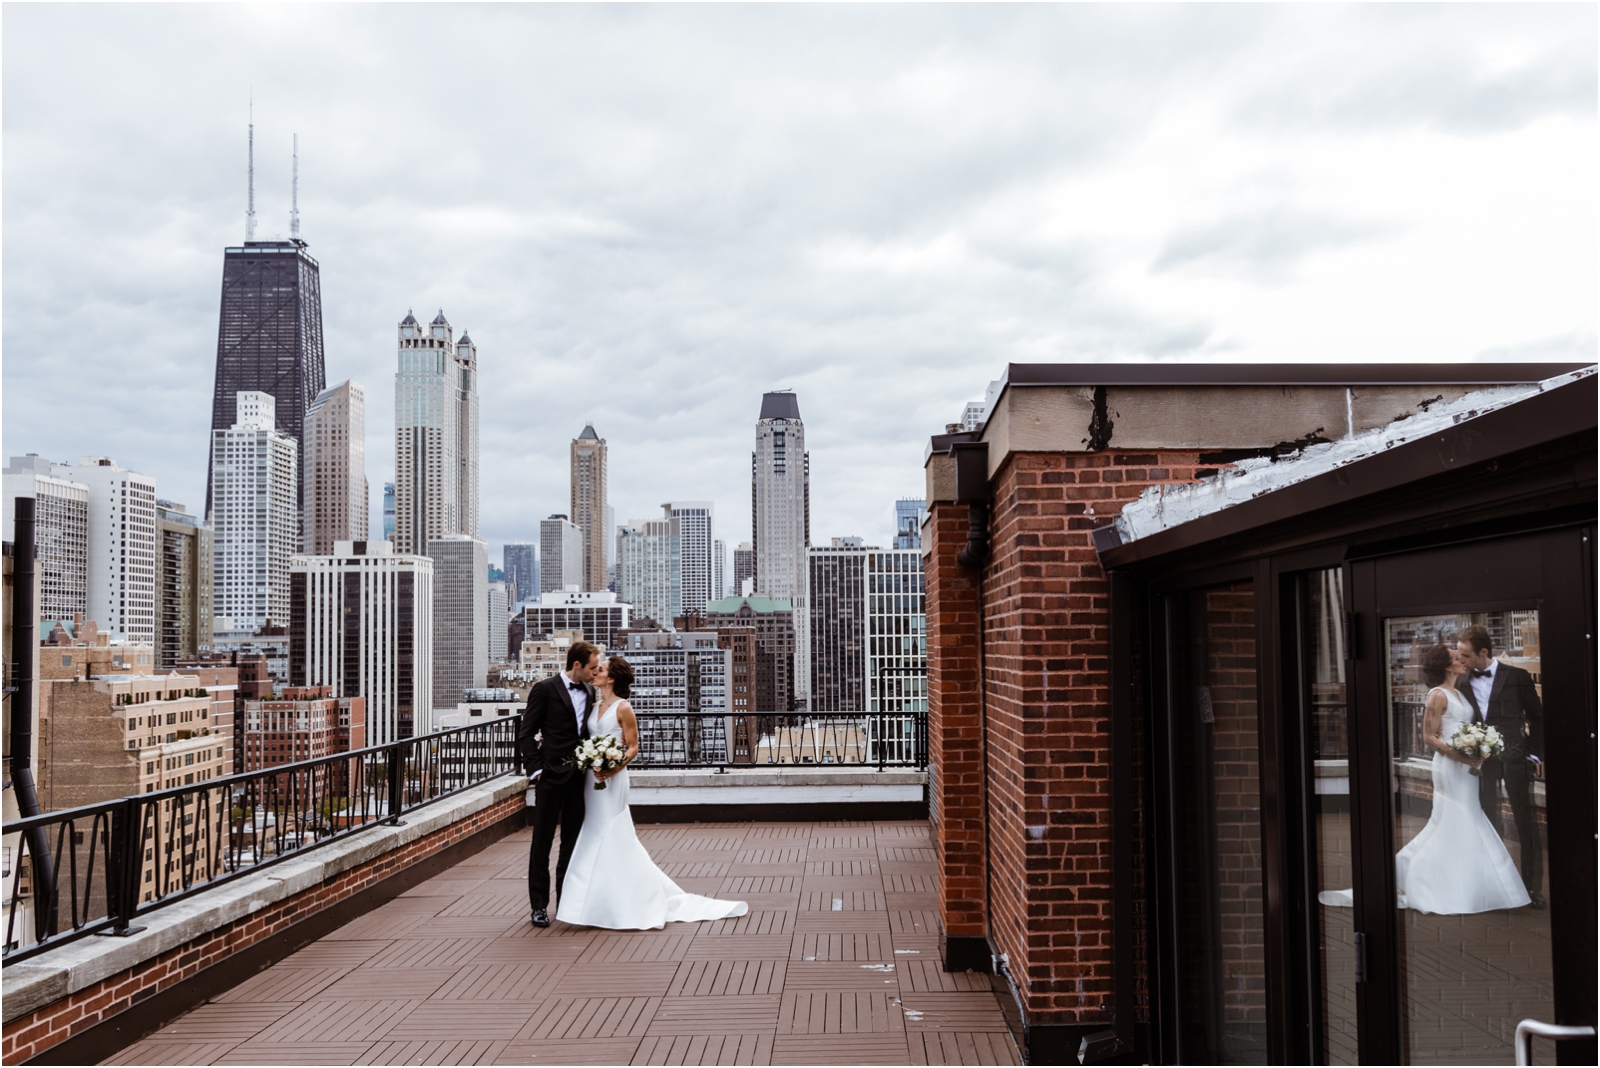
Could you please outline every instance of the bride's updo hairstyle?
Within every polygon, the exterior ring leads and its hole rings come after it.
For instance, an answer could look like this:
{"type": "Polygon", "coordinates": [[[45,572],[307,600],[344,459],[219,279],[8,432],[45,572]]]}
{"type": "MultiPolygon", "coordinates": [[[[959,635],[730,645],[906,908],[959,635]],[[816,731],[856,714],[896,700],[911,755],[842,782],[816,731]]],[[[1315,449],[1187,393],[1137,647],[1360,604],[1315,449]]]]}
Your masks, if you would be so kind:
{"type": "Polygon", "coordinates": [[[1422,654],[1421,663],[1424,680],[1430,687],[1441,685],[1447,677],[1452,663],[1452,650],[1448,645],[1436,644],[1426,649],[1422,654]]]}
{"type": "Polygon", "coordinates": [[[608,659],[608,673],[615,694],[620,698],[625,698],[629,697],[635,676],[634,670],[631,666],[623,657],[615,655],[608,659]]]}

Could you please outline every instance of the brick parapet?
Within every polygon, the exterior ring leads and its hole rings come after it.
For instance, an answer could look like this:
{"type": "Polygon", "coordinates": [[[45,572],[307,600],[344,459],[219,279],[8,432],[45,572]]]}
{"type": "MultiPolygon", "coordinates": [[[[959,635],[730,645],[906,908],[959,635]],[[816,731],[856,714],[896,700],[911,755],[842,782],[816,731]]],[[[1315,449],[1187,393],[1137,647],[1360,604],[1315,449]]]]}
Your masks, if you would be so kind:
{"type": "Polygon", "coordinates": [[[966,506],[934,505],[928,570],[929,712],[930,750],[935,759],[972,771],[956,778],[936,771],[941,811],[963,817],[952,828],[939,827],[941,904],[948,933],[988,933],[995,952],[1005,954],[1032,1024],[1104,1024],[1112,990],[1109,705],[1109,589],[1090,536],[1149,486],[1194,481],[1202,468],[1198,451],[1109,451],[1093,453],[1022,453],[1009,456],[991,480],[990,555],[982,571],[988,742],[989,906],[984,915],[983,789],[972,776],[982,772],[978,732],[976,580],[954,562],[967,530],[966,506]]]}
{"type": "MultiPolygon", "coordinates": [[[[209,895],[234,899],[242,888],[258,906],[108,975],[80,985],[72,979],[81,969],[51,964],[51,953],[5,968],[7,981],[18,972],[20,983],[6,982],[5,997],[39,1001],[42,989],[51,1000],[8,1017],[0,1037],[0,1064],[17,1065],[195,976],[210,967],[380,883],[387,878],[523,811],[525,780],[506,779],[504,783],[476,788],[489,794],[484,804],[467,801],[460,816],[433,827],[443,813],[421,809],[414,818],[432,820],[420,835],[383,838],[394,829],[373,828],[369,833],[393,847],[374,852],[357,834],[339,844],[344,856],[360,858],[347,866],[319,850],[284,866],[320,864],[329,874],[312,885],[273,899],[270,889],[241,886],[251,878],[265,885],[276,869],[220,886],[172,908],[204,913],[209,895]]],[[[165,911],[160,909],[141,921],[157,925],[165,911]]],[[[81,940],[51,952],[70,952],[86,945],[81,940]]],[[[110,950],[115,945],[110,939],[95,941],[110,950]]],[[[291,874],[284,886],[300,885],[291,874]]]]}

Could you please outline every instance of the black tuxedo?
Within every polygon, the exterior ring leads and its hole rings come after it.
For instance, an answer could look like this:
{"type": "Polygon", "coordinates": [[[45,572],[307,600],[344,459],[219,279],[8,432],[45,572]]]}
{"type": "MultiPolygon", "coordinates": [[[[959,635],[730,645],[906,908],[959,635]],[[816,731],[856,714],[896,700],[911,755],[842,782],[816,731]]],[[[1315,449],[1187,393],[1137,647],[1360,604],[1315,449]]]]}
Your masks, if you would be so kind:
{"type": "MultiPolygon", "coordinates": [[[[550,901],[550,852],[558,826],[561,838],[556,871],[556,889],[558,897],[584,816],[586,778],[569,762],[580,740],[588,736],[587,720],[580,726],[572,694],[564,676],[559,674],[535,684],[530,693],[517,736],[517,752],[530,777],[536,774],[534,826],[529,865],[530,902],[532,910],[547,909],[550,901]]],[[[583,685],[589,712],[597,705],[593,686],[583,685]]]]}
{"type": "Polygon", "coordinates": [[[1498,662],[1486,710],[1480,707],[1471,686],[1471,674],[1461,676],[1456,685],[1474,711],[1474,719],[1498,730],[1507,745],[1502,756],[1488,759],[1481,767],[1480,804],[1493,825],[1500,829],[1500,783],[1504,781],[1521,850],[1522,877],[1530,894],[1542,894],[1543,854],[1532,798],[1532,773],[1528,756],[1542,757],[1544,741],[1543,709],[1532,677],[1525,669],[1498,662]]]}

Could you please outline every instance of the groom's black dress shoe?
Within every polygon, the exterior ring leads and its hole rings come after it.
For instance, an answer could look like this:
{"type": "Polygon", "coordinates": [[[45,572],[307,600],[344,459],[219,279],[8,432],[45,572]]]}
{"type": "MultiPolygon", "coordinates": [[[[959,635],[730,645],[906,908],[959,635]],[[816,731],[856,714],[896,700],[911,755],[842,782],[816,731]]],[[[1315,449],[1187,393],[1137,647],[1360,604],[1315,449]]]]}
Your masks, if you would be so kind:
{"type": "Polygon", "coordinates": [[[1535,893],[1531,893],[1529,907],[1538,910],[1542,910],[1548,908],[1548,903],[1545,897],[1541,894],[1535,893]]]}
{"type": "Polygon", "coordinates": [[[550,926],[550,921],[546,909],[537,909],[533,911],[531,922],[533,926],[542,928],[550,926]]]}

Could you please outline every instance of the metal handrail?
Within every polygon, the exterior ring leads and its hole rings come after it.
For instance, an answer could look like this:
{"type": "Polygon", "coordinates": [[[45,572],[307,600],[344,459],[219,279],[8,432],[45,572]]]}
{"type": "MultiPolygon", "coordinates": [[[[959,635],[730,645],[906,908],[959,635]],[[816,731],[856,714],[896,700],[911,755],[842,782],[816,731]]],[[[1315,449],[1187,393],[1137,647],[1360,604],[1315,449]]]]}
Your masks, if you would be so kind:
{"type": "Polygon", "coordinates": [[[1532,1039],[1536,1036],[1557,1040],[1596,1037],[1596,1029],[1592,1026],[1551,1024],[1529,1018],[1518,1023],[1515,1033],[1515,1064],[1519,1066],[1533,1065],[1532,1039]]]}
{"type": "Polygon", "coordinates": [[[0,832],[17,849],[7,889],[3,960],[6,965],[91,934],[129,935],[141,929],[134,919],[186,897],[382,823],[398,824],[402,814],[519,769],[515,740],[520,717],[514,716],[361,749],[5,822],[0,832]],[[33,864],[35,839],[47,842],[53,863],[33,864]]]}
{"type": "Polygon", "coordinates": [[[825,711],[772,713],[637,713],[641,753],[634,766],[641,769],[714,769],[730,771],[792,765],[921,769],[927,766],[926,712],[855,712],[825,711]]]}

